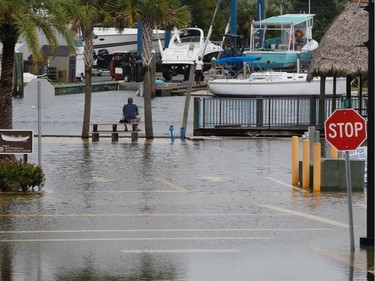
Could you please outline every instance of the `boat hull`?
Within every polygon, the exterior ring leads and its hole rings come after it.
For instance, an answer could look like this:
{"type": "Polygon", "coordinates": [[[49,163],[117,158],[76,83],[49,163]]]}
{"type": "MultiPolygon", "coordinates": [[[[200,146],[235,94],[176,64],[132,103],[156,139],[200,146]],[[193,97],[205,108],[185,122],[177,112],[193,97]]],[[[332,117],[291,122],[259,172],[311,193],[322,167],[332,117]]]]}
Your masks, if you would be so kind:
{"type": "MultiPolygon", "coordinates": [[[[266,96],[307,96],[320,95],[320,79],[315,79],[311,82],[301,81],[253,81],[237,79],[215,79],[208,82],[209,91],[216,96],[225,97],[243,97],[266,96]]],[[[336,94],[341,95],[345,93],[346,89],[346,84],[345,79],[336,79],[336,94]]],[[[325,86],[326,91],[326,95],[333,95],[333,78],[327,78],[325,86]]]]}
{"type": "MultiPolygon", "coordinates": [[[[107,49],[110,55],[116,52],[125,51],[132,52],[137,51],[138,43],[138,28],[126,28],[120,33],[117,29],[113,28],[94,28],[94,32],[95,36],[93,40],[93,46],[95,51],[97,52],[101,49],[107,49]]],[[[160,52],[159,37],[160,39],[160,43],[164,46],[165,31],[160,30],[154,30],[153,34],[152,43],[152,49],[160,52]]]]}

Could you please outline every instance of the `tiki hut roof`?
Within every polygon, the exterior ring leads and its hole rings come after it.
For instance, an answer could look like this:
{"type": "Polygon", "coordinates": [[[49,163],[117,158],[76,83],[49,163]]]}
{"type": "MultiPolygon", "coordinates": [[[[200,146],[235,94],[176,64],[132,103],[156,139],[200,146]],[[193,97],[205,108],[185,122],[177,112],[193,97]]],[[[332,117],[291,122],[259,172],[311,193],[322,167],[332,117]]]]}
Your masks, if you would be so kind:
{"type": "Polygon", "coordinates": [[[357,3],[348,3],[344,10],[333,22],[323,37],[318,48],[314,52],[311,63],[308,69],[307,76],[308,81],[312,80],[314,76],[325,76],[348,77],[346,76],[356,77],[360,75],[367,75],[368,67],[368,51],[364,44],[368,39],[368,12],[363,9],[368,4],[355,2],[357,3]]]}

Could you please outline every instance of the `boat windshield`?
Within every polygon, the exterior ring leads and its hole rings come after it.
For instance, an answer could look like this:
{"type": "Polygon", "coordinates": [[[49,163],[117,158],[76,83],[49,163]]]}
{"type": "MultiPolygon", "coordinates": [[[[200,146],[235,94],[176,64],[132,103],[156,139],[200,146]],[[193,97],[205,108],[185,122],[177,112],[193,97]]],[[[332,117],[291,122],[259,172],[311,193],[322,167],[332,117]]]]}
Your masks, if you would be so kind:
{"type": "MultiPolygon", "coordinates": [[[[181,37],[181,43],[199,42],[200,42],[200,37],[196,36],[190,36],[188,37],[181,37]]],[[[177,45],[179,42],[176,41],[177,45]]]]}

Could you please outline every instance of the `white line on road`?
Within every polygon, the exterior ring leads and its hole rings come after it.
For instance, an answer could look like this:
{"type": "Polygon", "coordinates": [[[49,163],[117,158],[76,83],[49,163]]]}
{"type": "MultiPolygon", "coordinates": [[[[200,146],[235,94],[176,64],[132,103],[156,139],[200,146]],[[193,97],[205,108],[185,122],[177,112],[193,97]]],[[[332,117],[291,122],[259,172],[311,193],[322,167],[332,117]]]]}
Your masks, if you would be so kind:
{"type": "Polygon", "coordinates": [[[181,192],[187,192],[188,190],[169,181],[165,179],[159,178],[155,178],[155,180],[159,181],[159,182],[168,186],[172,188],[176,191],[181,192]]]}
{"type": "Polygon", "coordinates": [[[77,214],[72,213],[60,214],[28,214],[0,214],[0,217],[244,217],[267,216],[273,217],[278,216],[288,216],[287,214],[269,213],[108,213],[86,214],[81,214],[77,213],[77,214]]]}
{"type": "Polygon", "coordinates": [[[237,249],[161,249],[145,250],[141,249],[143,250],[121,250],[121,252],[128,254],[138,254],[149,253],[153,254],[157,253],[240,253],[241,251],[237,249]]]}
{"type": "Polygon", "coordinates": [[[101,241],[176,241],[181,240],[194,241],[199,240],[201,241],[206,240],[210,241],[217,240],[269,240],[274,238],[272,237],[164,237],[142,238],[131,238],[127,237],[123,238],[118,238],[50,238],[28,239],[1,239],[0,242],[78,242],[101,241]]]}
{"type": "Polygon", "coordinates": [[[327,228],[287,228],[289,229],[281,228],[249,228],[241,229],[237,228],[231,229],[218,229],[215,228],[211,229],[103,229],[81,230],[31,230],[9,231],[0,231],[0,234],[30,234],[53,233],[130,233],[135,232],[139,233],[146,232],[146,233],[151,232],[265,232],[269,231],[273,232],[278,231],[328,231],[333,229],[327,228]]]}
{"type": "Polygon", "coordinates": [[[303,192],[308,192],[308,191],[292,185],[290,184],[285,183],[276,179],[269,177],[266,178],[268,179],[275,182],[285,186],[290,187],[296,190],[303,192]]]}
{"type": "Polygon", "coordinates": [[[346,228],[350,227],[346,224],[328,219],[321,217],[304,213],[288,209],[282,208],[267,204],[263,204],[265,205],[260,205],[260,206],[274,210],[280,212],[286,213],[288,214],[302,217],[317,221],[336,226],[346,228]]]}

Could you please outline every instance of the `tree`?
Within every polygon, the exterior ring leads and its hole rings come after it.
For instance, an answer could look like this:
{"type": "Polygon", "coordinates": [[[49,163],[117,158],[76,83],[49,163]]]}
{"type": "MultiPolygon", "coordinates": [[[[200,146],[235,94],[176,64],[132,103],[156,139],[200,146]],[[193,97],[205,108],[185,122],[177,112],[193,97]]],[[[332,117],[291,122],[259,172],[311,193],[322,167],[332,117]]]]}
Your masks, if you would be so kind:
{"type": "Polygon", "coordinates": [[[84,111],[83,124],[82,129],[81,138],[85,139],[89,138],[90,121],[91,111],[91,104],[92,88],[91,84],[92,80],[92,72],[94,61],[93,53],[94,53],[93,43],[94,27],[97,24],[108,25],[111,21],[111,15],[105,11],[106,4],[106,0],[82,0],[78,1],[74,0],[65,0],[63,5],[70,21],[72,30],[77,34],[81,34],[84,41],[84,54],[85,76],[85,88],[84,111]]]}
{"type": "Polygon", "coordinates": [[[2,61],[1,62],[2,68],[0,80],[0,128],[9,129],[13,128],[12,82],[13,76],[13,69],[15,50],[15,46],[19,38],[22,37],[36,61],[41,61],[41,49],[39,43],[39,32],[43,33],[52,48],[56,48],[57,44],[56,29],[65,39],[73,51],[73,37],[66,25],[66,16],[57,1],[51,0],[0,0],[0,40],[3,45],[2,61]]]}
{"type": "Polygon", "coordinates": [[[187,6],[181,6],[179,0],[117,0],[114,6],[115,15],[115,27],[121,31],[127,26],[131,26],[136,23],[142,24],[142,62],[145,75],[144,76],[144,100],[145,130],[146,138],[153,139],[152,110],[151,75],[150,69],[153,57],[152,52],[152,39],[153,29],[157,28],[170,29],[175,26],[179,28],[189,23],[190,19],[190,13],[187,6]]]}

